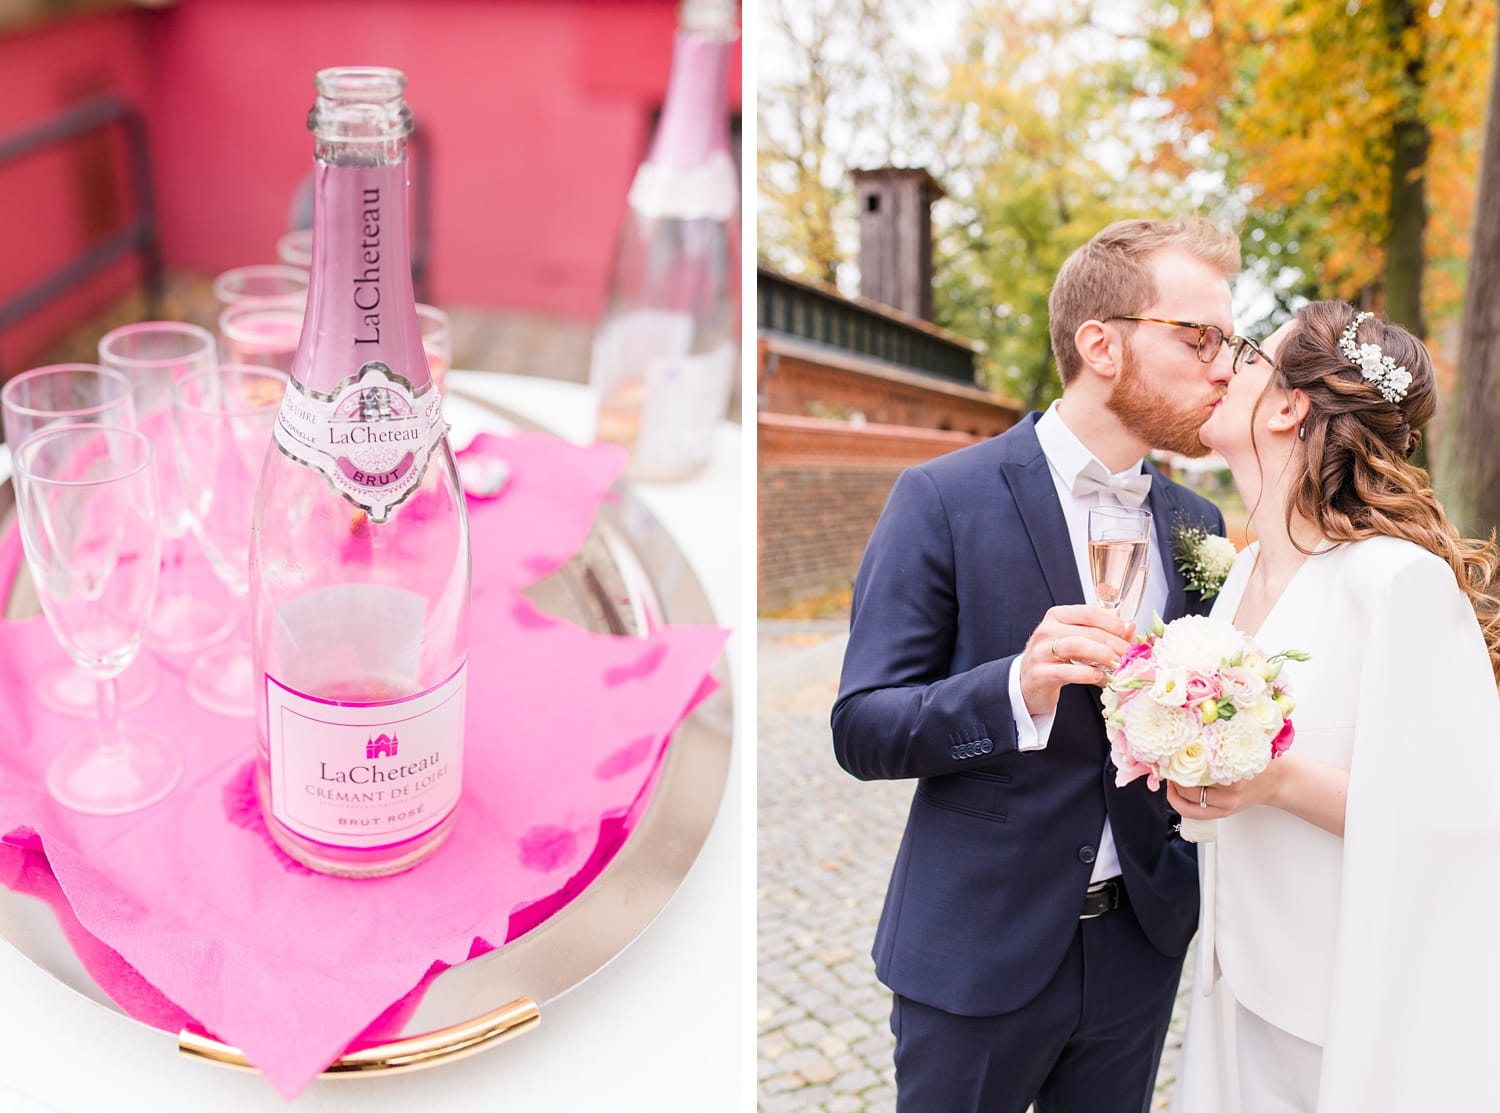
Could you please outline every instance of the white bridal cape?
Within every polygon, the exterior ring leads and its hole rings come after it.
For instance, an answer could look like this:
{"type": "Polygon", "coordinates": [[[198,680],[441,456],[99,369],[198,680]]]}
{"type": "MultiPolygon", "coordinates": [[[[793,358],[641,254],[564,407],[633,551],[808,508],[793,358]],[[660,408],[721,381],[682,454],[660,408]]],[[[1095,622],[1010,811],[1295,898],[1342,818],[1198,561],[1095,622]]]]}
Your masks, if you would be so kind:
{"type": "MultiPolygon", "coordinates": [[[[1500,1108],[1493,1083],[1500,1052],[1500,699],[1474,612],[1446,563],[1412,543],[1381,537],[1328,549],[1306,559],[1254,637],[1264,652],[1305,649],[1312,659],[1285,666],[1295,700],[1293,752],[1350,769],[1345,835],[1341,840],[1281,810],[1261,806],[1220,821],[1218,840],[1198,846],[1205,905],[1198,938],[1198,962],[1173,1113],[1256,1113],[1240,1103],[1240,1073],[1253,1093],[1255,1074],[1278,1064],[1235,1063],[1235,1005],[1322,1050],[1316,1113],[1459,1113],[1500,1108]]],[[[1254,545],[1239,555],[1212,613],[1232,621],[1256,554],[1254,545]]]]}

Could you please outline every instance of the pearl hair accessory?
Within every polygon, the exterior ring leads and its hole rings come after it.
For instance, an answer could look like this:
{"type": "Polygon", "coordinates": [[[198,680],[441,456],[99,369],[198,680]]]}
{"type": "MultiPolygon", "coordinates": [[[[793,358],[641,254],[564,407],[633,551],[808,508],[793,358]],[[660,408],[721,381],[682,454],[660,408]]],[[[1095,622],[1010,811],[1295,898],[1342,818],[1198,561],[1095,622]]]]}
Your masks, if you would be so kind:
{"type": "Polygon", "coordinates": [[[1394,404],[1403,400],[1413,379],[1404,366],[1399,366],[1375,344],[1356,344],[1355,336],[1359,325],[1366,319],[1375,316],[1369,312],[1359,312],[1340,337],[1337,344],[1344,356],[1360,369],[1363,377],[1373,385],[1386,400],[1394,404]]]}

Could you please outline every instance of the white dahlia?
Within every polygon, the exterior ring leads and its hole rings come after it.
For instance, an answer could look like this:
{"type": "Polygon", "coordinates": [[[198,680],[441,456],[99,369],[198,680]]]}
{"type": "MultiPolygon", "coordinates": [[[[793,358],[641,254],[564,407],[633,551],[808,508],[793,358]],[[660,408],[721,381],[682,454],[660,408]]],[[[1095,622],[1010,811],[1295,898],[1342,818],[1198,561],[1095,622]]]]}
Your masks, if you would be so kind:
{"type": "Polygon", "coordinates": [[[1271,759],[1271,736],[1262,725],[1260,718],[1252,711],[1243,711],[1227,720],[1222,720],[1214,726],[1215,735],[1209,748],[1209,769],[1214,780],[1220,783],[1232,783],[1250,778],[1263,771],[1271,759]]]}
{"type": "Polygon", "coordinates": [[[1195,710],[1165,706],[1153,699],[1139,695],[1125,704],[1123,710],[1123,724],[1130,750],[1138,761],[1147,764],[1155,764],[1169,758],[1199,734],[1202,726],[1195,710]]]}
{"type": "Polygon", "coordinates": [[[1189,615],[1179,618],[1168,624],[1153,648],[1158,667],[1174,667],[1207,673],[1216,671],[1228,660],[1244,649],[1244,638],[1231,624],[1204,616],[1189,615]]]}

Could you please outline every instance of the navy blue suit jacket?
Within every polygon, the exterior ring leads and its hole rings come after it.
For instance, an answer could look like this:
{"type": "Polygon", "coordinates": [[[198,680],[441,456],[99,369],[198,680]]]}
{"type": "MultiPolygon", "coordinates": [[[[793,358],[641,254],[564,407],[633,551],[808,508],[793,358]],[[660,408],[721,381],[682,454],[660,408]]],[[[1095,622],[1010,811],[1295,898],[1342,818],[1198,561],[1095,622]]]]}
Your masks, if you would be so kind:
{"type": "MultiPolygon", "coordinates": [[[[1052,476],[1034,432],[1037,413],[1004,434],[907,470],[898,478],[865,552],[854,589],[850,636],[832,722],[836,758],[847,771],[862,779],[917,778],[917,786],[876,937],[874,955],[878,977],[899,994],[959,1015],[994,1015],[1019,1009],[1049,983],[1073,938],[1107,813],[1132,906],[1150,942],[1169,957],[1183,953],[1196,927],[1198,902],[1195,851],[1172,832],[1176,819],[1161,794],[1148,791],[1144,778],[1117,789],[1096,688],[1065,686],[1045,750],[1019,753],[1008,690],[1009,672],[1048,607],[1086,602],[1052,476]]],[[[1210,502],[1154,473],[1149,500],[1161,554],[1171,554],[1170,533],[1179,520],[1222,534],[1223,517],[1210,502]]],[[[1168,618],[1207,610],[1167,558],[1168,618]]]]}

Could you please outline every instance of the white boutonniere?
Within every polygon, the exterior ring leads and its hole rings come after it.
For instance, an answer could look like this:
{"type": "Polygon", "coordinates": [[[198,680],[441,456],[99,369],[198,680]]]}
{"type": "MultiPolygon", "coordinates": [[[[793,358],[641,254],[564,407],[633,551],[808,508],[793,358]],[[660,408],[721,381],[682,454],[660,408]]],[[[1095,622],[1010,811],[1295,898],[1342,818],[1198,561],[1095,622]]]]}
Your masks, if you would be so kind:
{"type": "Polygon", "coordinates": [[[1200,526],[1180,524],[1173,530],[1173,547],[1176,566],[1184,578],[1186,589],[1196,592],[1204,599],[1210,599],[1219,593],[1237,555],[1234,543],[1224,537],[1209,532],[1200,526]]]}

